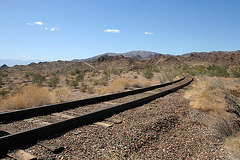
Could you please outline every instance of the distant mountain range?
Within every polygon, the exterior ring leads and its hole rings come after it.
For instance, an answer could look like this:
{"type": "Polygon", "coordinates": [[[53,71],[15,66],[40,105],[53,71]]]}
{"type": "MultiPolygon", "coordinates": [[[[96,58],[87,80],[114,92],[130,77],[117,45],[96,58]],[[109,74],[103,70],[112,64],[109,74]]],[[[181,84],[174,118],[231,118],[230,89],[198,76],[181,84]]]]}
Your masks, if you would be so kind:
{"type": "Polygon", "coordinates": [[[0,59],[0,66],[4,65],[5,64],[10,67],[14,66],[15,65],[27,65],[33,62],[36,63],[40,62],[40,60],[32,60],[24,61],[20,60],[6,59],[0,59]]]}
{"type": "MultiPolygon", "coordinates": [[[[148,51],[144,51],[138,50],[140,51],[132,51],[124,53],[115,53],[111,52],[103,54],[98,55],[87,59],[81,59],[81,61],[86,61],[97,59],[103,56],[117,56],[121,55],[125,57],[129,57],[135,59],[150,59],[156,56],[160,55],[160,53],[148,51]]],[[[73,59],[73,62],[80,61],[80,60],[75,59],[74,61],[73,59]]]]}
{"type": "MultiPolygon", "coordinates": [[[[193,52],[181,55],[175,56],[176,55],[161,54],[156,52],[144,51],[134,51],[123,53],[107,53],[99,55],[86,59],[75,59],[71,61],[63,61],[51,62],[50,61],[51,65],[60,67],[60,66],[75,62],[81,62],[81,65],[87,62],[89,63],[93,63],[97,64],[104,61],[108,62],[113,60],[114,61],[119,61],[115,63],[115,64],[121,61],[127,62],[128,61],[132,63],[133,62],[137,62],[132,60],[139,60],[137,61],[142,62],[146,61],[146,63],[156,65],[162,66],[167,65],[181,65],[185,64],[198,65],[208,65],[212,64],[221,65],[239,65],[240,63],[240,50],[236,51],[223,51],[201,52],[193,52]],[[116,58],[111,58],[111,57],[115,57],[116,58]]],[[[29,64],[28,66],[33,66],[37,63],[39,65],[36,65],[41,67],[48,66],[49,62],[45,62],[38,63],[39,61],[41,60],[22,61],[18,60],[4,59],[0,59],[0,67],[5,64],[8,66],[2,66],[5,67],[11,67],[15,65],[25,65],[29,64]],[[33,62],[36,63],[34,64],[30,64],[33,62]]]]}

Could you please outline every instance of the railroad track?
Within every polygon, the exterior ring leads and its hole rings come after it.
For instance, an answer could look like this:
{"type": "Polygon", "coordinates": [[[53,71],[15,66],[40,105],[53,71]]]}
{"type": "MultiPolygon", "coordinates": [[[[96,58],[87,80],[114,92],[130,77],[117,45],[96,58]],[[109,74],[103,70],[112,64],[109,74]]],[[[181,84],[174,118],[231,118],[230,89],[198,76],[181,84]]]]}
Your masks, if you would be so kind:
{"type": "Polygon", "coordinates": [[[26,144],[35,143],[40,140],[48,138],[58,133],[64,133],[69,131],[75,128],[101,120],[123,111],[129,109],[145,104],[155,99],[168,94],[176,91],[191,83],[193,79],[188,76],[187,76],[175,81],[163,84],[145,88],[130,91],[107,95],[75,101],[58,104],[51,105],[16,111],[9,112],[0,114],[0,132],[2,128],[3,135],[0,139],[0,154],[5,154],[11,150],[16,149],[26,144]]]}

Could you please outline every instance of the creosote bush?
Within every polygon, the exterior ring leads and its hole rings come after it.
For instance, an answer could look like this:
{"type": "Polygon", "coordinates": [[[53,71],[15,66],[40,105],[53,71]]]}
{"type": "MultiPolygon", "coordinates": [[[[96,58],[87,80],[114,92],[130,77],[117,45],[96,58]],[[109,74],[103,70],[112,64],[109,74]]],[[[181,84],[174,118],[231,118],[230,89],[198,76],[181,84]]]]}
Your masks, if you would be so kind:
{"type": "Polygon", "coordinates": [[[43,76],[39,73],[37,73],[33,75],[33,77],[32,82],[40,86],[42,86],[42,83],[46,81],[46,80],[45,76],[43,76]]]}
{"type": "Polygon", "coordinates": [[[148,79],[154,78],[153,77],[154,75],[151,70],[148,70],[144,72],[144,77],[148,79]]]}
{"type": "Polygon", "coordinates": [[[70,83],[70,86],[74,87],[76,89],[78,85],[78,81],[74,80],[73,79],[70,83]]]}
{"type": "Polygon", "coordinates": [[[59,78],[56,76],[52,76],[54,77],[51,77],[48,83],[49,88],[50,87],[54,87],[54,89],[57,85],[58,83],[59,85],[59,78]]]}

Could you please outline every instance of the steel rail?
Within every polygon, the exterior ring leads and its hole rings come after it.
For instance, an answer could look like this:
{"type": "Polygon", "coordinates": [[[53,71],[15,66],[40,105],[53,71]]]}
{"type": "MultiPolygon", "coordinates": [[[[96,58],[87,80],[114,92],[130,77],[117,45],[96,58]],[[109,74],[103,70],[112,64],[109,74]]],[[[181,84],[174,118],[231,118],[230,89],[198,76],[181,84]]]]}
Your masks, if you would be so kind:
{"type": "Polygon", "coordinates": [[[73,101],[55,104],[37,107],[25,109],[2,113],[0,113],[0,122],[5,123],[13,121],[20,120],[37,116],[46,115],[51,113],[58,112],[65,110],[67,110],[86,105],[94,104],[106,101],[117,99],[123,97],[140,93],[163,87],[179,82],[185,79],[185,77],[182,78],[178,80],[162,84],[144,88],[128,91],[112,94],[106,95],[90,98],[73,101]]]}
{"type": "Polygon", "coordinates": [[[29,130],[13,134],[0,137],[0,154],[4,154],[10,150],[15,149],[29,143],[36,143],[37,141],[45,139],[50,137],[56,134],[57,133],[64,133],[73,129],[77,127],[92,123],[97,120],[106,118],[123,111],[148,103],[153,100],[166,95],[174,92],[186,86],[192,82],[194,78],[190,77],[190,80],[180,85],[152,95],[136,100],[108,108],[80,116],[66,120],[58,122],[48,125],[29,130]]]}

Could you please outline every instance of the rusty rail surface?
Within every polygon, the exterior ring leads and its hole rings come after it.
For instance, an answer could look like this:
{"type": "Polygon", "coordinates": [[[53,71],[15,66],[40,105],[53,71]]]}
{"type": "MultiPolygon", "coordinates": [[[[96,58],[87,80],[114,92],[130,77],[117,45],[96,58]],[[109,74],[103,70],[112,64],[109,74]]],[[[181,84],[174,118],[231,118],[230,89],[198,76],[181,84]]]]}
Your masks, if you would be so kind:
{"type": "Polygon", "coordinates": [[[77,127],[92,123],[98,120],[106,118],[123,111],[148,103],[153,100],[166,95],[174,92],[186,86],[192,82],[193,78],[188,76],[189,80],[188,80],[184,83],[180,85],[152,95],[136,100],[115,106],[94,112],[66,120],[61,121],[44,126],[25,131],[0,137],[0,154],[4,154],[10,150],[15,149],[27,144],[32,143],[36,143],[37,141],[45,139],[50,137],[56,135],[56,133],[65,133],[77,127]]]}

